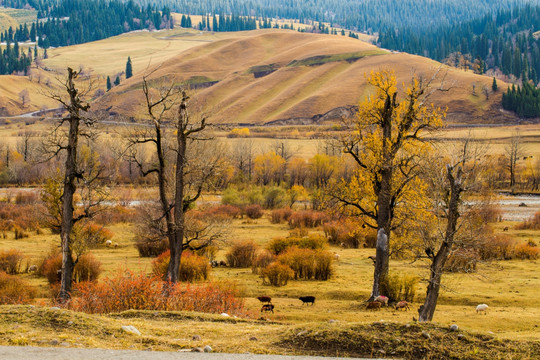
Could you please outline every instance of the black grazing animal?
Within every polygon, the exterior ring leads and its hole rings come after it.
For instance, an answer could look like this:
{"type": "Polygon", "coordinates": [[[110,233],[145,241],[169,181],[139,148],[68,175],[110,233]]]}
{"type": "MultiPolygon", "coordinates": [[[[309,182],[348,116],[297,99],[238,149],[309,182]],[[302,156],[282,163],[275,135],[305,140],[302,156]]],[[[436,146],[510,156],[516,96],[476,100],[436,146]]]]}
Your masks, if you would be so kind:
{"type": "Polygon", "coordinates": [[[271,297],[267,296],[260,296],[256,298],[262,303],[271,303],[271,297]]]}
{"type": "Polygon", "coordinates": [[[313,296],[301,296],[303,297],[299,297],[299,301],[300,299],[303,303],[303,305],[307,303],[312,303],[310,304],[314,305],[315,299],[315,297],[313,296]]]}
{"type": "Polygon", "coordinates": [[[272,304],[264,304],[263,306],[262,304],[261,312],[265,311],[266,312],[270,312],[274,313],[274,305],[272,304]]]}

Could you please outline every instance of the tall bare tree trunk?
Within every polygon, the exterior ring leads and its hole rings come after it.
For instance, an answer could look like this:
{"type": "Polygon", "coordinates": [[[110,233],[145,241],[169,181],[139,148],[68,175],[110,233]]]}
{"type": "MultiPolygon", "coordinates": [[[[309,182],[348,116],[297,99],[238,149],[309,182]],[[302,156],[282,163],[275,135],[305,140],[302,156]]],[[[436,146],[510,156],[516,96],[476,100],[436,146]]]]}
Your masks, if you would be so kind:
{"type": "Polygon", "coordinates": [[[187,104],[187,94],[183,92],[178,114],[177,135],[177,153],[175,177],[175,181],[174,221],[175,225],[174,234],[174,242],[171,246],[170,259],[168,271],[168,277],[173,284],[178,281],[180,263],[183,250],[185,211],[184,206],[184,170],[186,163],[186,158],[187,136],[185,127],[188,123],[187,104]]]}
{"type": "Polygon", "coordinates": [[[444,241],[432,261],[430,268],[430,279],[428,284],[426,298],[424,304],[419,309],[419,321],[432,321],[437,303],[443,270],[446,261],[452,249],[457,222],[460,216],[458,209],[460,195],[463,190],[461,183],[461,167],[457,167],[457,172],[455,178],[452,166],[447,166],[447,176],[450,186],[450,199],[448,204],[447,225],[444,241]]]}
{"type": "Polygon", "coordinates": [[[77,164],[77,151],[79,131],[79,127],[81,119],[80,110],[88,111],[89,105],[83,106],[78,95],[78,91],[75,87],[74,81],[77,77],[78,73],[68,67],[68,78],[66,83],[66,87],[69,95],[69,104],[67,108],[69,115],[64,121],[68,121],[69,125],[68,142],[65,148],[67,152],[65,163],[65,168],[64,183],[62,199],[61,243],[62,253],[61,285],[59,295],[59,301],[66,302],[70,297],[73,271],[75,263],[72,252],[71,245],[71,234],[74,222],[73,215],[74,211],[73,204],[73,198],[76,191],[76,179],[82,176],[78,173],[77,164]]]}
{"type": "Polygon", "coordinates": [[[388,256],[389,252],[388,243],[388,237],[384,229],[380,228],[377,234],[376,253],[376,257],[374,275],[373,287],[371,296],[369,301],[373,301],[376,297],[380,295],[380,282],[388,273],[388,256]]]}

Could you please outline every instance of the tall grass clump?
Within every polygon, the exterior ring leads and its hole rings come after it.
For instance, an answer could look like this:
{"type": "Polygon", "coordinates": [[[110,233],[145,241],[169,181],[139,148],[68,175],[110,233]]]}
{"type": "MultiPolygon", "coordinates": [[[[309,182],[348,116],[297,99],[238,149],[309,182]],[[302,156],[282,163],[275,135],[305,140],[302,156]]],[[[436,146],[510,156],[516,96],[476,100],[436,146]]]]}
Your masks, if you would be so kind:
{"type": "Polygon", "coordinates": [[[8,274],[14,275],[19,273],[21,268],[22,262],[24,258],[23,254],[20,250],[14,249],[10,249],[8,250],[0,251],[0,270],[8,274]]]}
{"type": "Polygon", "coordinates": [[[416,295],[417,287],[419,280],[420,279],[416,276],[404,274],[390,273],[385,277],[381,280],[380,287],[380,291],[381,295],[387,296],[391,302],[396,302],[404,300],[409,302],[413,302],[416,295]]]}
{"type": "MultiPolygon", "coordinates": [[[[207,280],[209,276],[211,267],[208,261],[205,257],[196,255],[189,251],[185,251],[182,253],[179,271],[179,281],[186,282],[191,282],[207,280]]],[[[167,272],[170,260],[170,250],[167,250],[152,261],[152,271],[154,275],[164,278],[167,272]]]]}
{"type": "Polygon", "coordinates": [[[288,281],[293,278],[294,272],[289,266],[275,262],[265,268],[261,270],[261,275],[260,275],[263,280],[263,285],[279,286],[283,286],[287,285],[288,281]]]}
{"type": "Polygon", "coordinates": [[[266,248],[270,251],[275,255],[278,255],[284,252],[293,246],[299,248],[316,250],[317,249],[325,249],[328,245],[326,240],[324,237],[317,235],[312,235],[304,237],[292,237],[282,238],[280,237],[272,239],[268,244],[266,248]]]}
{"type": "Polygon", "coordinates": [[[327,281],[333,274],[333,270],[332,263],[333,257],[330,252],[321,250],[314,250],[307,248],[299,248],[294,246],[278,256],[277,261],[283,265],[286,265],[294,271],[294,280],[318,280],[327,281]]]}
{"type": "Polygon", "coordinates": [[[252,241],[244,241],[233,244],[229,250],[226,255],[227,262],[230,267],[239,268],[247,268],[252,266],[259,248],[257,244],[252,241]]]}
{"type": "Polygon", "coordinates": [[[140,257],[155,257],[161,254],[167,250],[169,246],[167,239],[149,239],[140,237],[135,242],[135,246],[137,249],[140,257]]]}
{"type": "Polygon", "coordinates": [[[16,276],[8,274],[0,270],[0,305],[7,304],[25,304],[31,302],[35,295],[35,292],[32,287],[23,280],[16,276]]]}
{"type": "Polygon", "coordinates": [[[198,286],[181,283],[174,285],[161,281],[158,276],[147,276],[142,273],[135,273],[129,270],[122,270],[115,278],[107,278],[99,283],[81,283],[76,286],[77,297],[72,301],[71,306],[73,310],[91,313],[110,313],[131,310],[195,311],[213,313],[221,313],[225,312],[232,315],[244,315],[244,301],[240,296],[239,290],[233,285],[227,284],[212,283],[198,286]]]}

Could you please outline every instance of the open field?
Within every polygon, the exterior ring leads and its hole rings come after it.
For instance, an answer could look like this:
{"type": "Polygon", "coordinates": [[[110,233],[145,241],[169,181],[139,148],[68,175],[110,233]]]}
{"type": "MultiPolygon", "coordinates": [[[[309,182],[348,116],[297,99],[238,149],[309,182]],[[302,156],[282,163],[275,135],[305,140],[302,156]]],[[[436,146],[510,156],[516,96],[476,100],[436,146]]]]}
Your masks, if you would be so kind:
{"type": "MultiPolygon", "coordinates": [[[[272,320],[282,323],[300,324],[305,323],[319,324],[334,320],[348,324],[353,322],[368,323],[381,320],[403,323],[410,322],[425,292],[424,282],[420,284],[412,311],[402,312],[385,309],[379,312],[365,311],[363,302],[369,297],[373,270],[372,261],[366,257],[374,254],[374,249],[344,249],[337,246],[329,249],[341,256],[335,264],[335,274],[330,281],[291,281],[284,287],[272,287],[262,285],[261,279],[249,269],[217,268],[212,269],[211,278],[215,280],[232,280],[237,283],[246,299],[246,309],[256,318],[260,304],[254,297],[265,294],[271,296],[276,307],[276,314],[267,316],[272,320]],[[315,307],[302,306],[297,297],[309,294],[317,296],[315,307]]],[[[537,339],[540,322],[540,301],[536,295],[540,284],[540,276],[538,272],[538,260],[511,260],[480,263],[476,274],[450,273],[444,275],[444,284],[434,321],[442,326],[458,323],[465,330],[484,333],[491,330],[500,339],[531,340],[537,339]],[[475,314],[474,310],[477,303],[488,303],[490,308],[487,316],[475,314]]],[[[113,241],[119,244],[117,248],[99,247],[91,252],[103,263],[104,272],[102,276],[114,276],[120,268],[128,268],[138,271],[151,272],[150,258],[140,258],[133,244],[133,225],[117,224],[109,227],[114,234],[113,241]]],[[[271,224],[267,216],[257,220],[236,219],[232,221],[228,242],[253,240],[263,248],[273,237],[288,236],[289,228],[287,224],[271,224]]],[[[58,235],[44,234],[39,235],[33,234],[27,238],[15,240],[9,232],[8,237],[0,242],[0,250],[14,248],[20,249],[28,258],[25,263],[32,264],[58,246],[58,235]]],[[[427,276],[426,262],[422,260],[414,263],[407,260],[391,260],[391,270],[424,278],[427,276]]],[[[509,234],[525,241],[538,240],[538,231],[514,230],[515,222],[496,223],[496,232],[502,232],[503,227],[510,226],[509,234]]],[[[40,297],[48,298],[47,284],[45,280],[26,273],[25,278],[39,288],[40,297]]],[[[226,246],[217,255],[218,260],[225,259],[226,246]]]]}

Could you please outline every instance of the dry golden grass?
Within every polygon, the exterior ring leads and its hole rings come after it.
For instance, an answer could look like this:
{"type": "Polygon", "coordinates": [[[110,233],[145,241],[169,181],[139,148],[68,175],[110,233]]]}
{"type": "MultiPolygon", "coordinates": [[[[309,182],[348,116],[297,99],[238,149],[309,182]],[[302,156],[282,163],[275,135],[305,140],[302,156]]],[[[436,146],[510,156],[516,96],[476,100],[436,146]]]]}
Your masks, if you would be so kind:
{"type": "MultiPolygon", "coordinates": [[[[272,296],[276,314],[268,314],[268,318],[282,323],[299,324],[306,323],[319,324],[334,320],[347,324],[355,322],[368,323],[381,320],[403,323],[411,321],[425,293],[425,286],[421,282],[412,311],[400,312],[389,309],[374,312],[365,310],[365,300],[369,297],[373,271],[372,261],[366,257],[374,254],[374,249],[345,249],[331,246],[330,250],[340,254],[340,259],[335,264],[335,275],[330,281],[291,281],[285,287],[273,287],[262,285],[262,280],[249,269],[216,268],[212,270],[211,280],[235,280],[246,298],[246,308],[255,317],[259,315],[260,304],[256,297],[260,295],[272,296]],[[314,307],[304,306],[297,298],[304,295],[313,295],[317,297],[314,307]]],[[[434,321],[444,327],[456,322],[464,330],[484,333],[491,330],[499,338],[518,340],[535,340],[540,319],[540,301],[536,293],[540,285],[540,277],[537,272],[539,260],[529,261],[510,260],[480,264],[477,274],[444,274],[444,283],[434,321]],[[475,306],[480,303],[486,303],[490,306],[488,315],[476,315],[475,306]]],[[[114,276],[118,269],[123,267],[150,272],[150,259],[140,259],[133,245],[133,226],[119,223],[110,228],[114,234],[113,242],[119,243],[118,248],[101,247],[92,251],[103,264],[105,270],[103,276],[114,276]]],[[[271,224],[266,216],[257,220],[236,219],[232,222],[229,242],[253,240],[262,247],[273,237],[286,236],[289,230],[286,224],[271,224]]],[[[52,247],[58,247],[58,235],[32,235],[28,238],[15,240],[11,233],[0,245],[0,249],[19,248],[29,259],[27,263],[31,264],[50,251],[52,247]]],[[[420,261],[412,264],[407,260],[391,260],[391,270],[423,277],[427,276],[427,263],[420,261]]],[[[47,285],[45,280],[26,274],[25,278],[39,288],[42,297],[47,297],[47,285]]],[[[508,233],[522,239],[537,237],[537,232],[514,230],[512,226],[508,233]]],[[[225,259],[226,247],[218,253],[218,260],[225,259]]],[[[165,325],[156,323],[152,328],[157,331],[165,325]]],[[[95,344],[86,346],[99,346],[102,340],[94,339],[95,344]]],[[[496,229],[500,232],[507,223],[501,223],[496,229]]],[[[201,328],[208,329],[203,323],[194,327],[201,328]]],[[[217,328],[215,336],[225,329],[217,328]]]]}
{"type": "Polygon", "coordinates": [[[37,15],[37,11],[35,10],[14,9],[10,8],[0,8],[0,31],[3,32],[7,30],[11,27],[14,29],[21,24],[27,23],[30,29],[30,24],[36,21],[37,15]]]}

